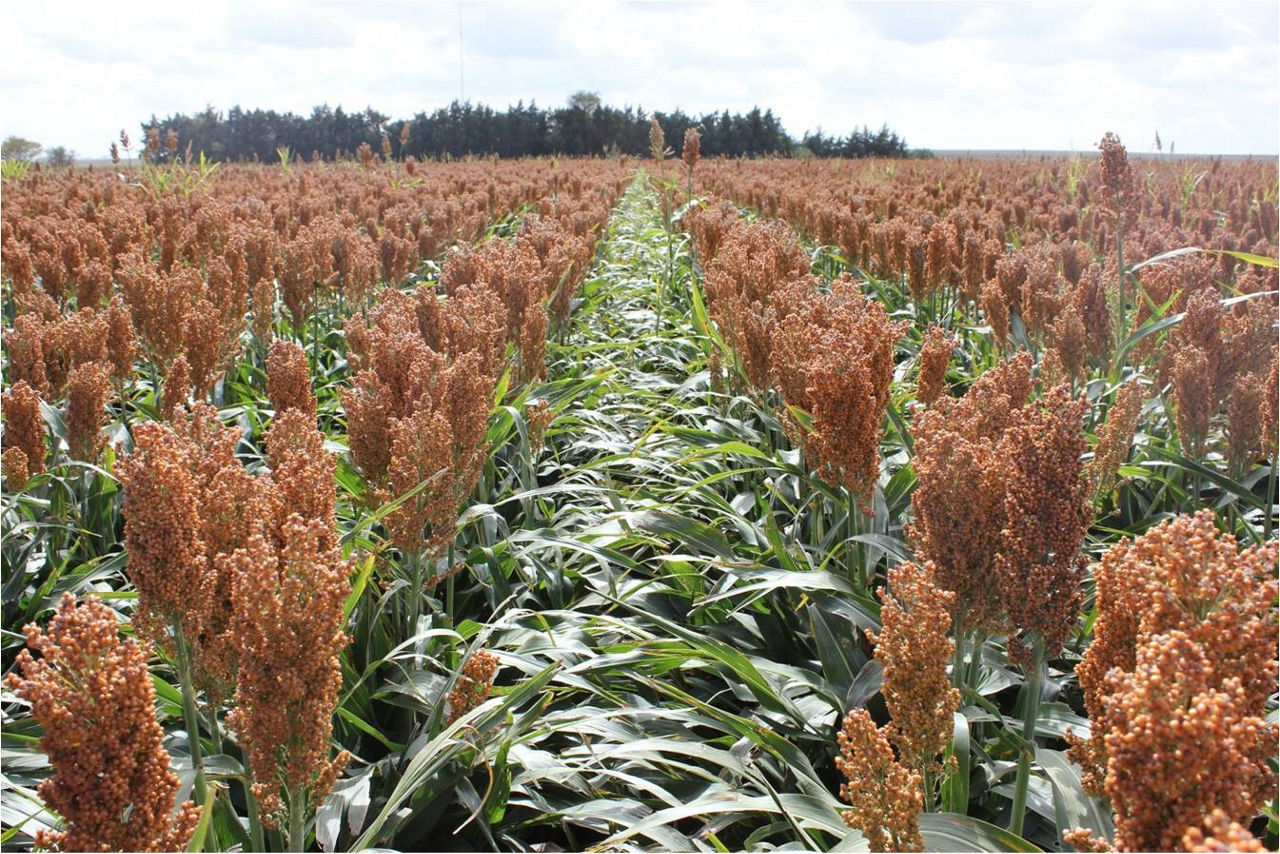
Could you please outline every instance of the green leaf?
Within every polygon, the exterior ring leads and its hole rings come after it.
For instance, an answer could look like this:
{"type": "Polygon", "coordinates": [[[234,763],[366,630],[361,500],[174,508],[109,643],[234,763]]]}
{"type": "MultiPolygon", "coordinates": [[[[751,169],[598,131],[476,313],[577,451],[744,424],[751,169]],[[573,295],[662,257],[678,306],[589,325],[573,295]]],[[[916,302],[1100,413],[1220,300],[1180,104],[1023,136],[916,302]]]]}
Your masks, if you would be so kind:
{"type": "Polygon", "coordinates": [[[489,701],[456,721],[436,736],[412,751],[412,756],[382,808],[348,850],[359,851],[369,848],[379,840],[382,831],[408,800],[416,795],[423,786],[450,763],[475,750],[471,742],[462,737],[464,729],[482,734],[491,729],[511,711],[528,701],[549,683],[560,667],[557,662],[546,667],[534,677],[526,680],[498,701],[489,701]]]}
{"type": "Polygon", "coordinates": [[[363,560],[358,569],[354,580],[351,586],[351,590],[344,603],[344,618],[349,619],[365,588],[376,562],[376,555],[370,554],[363,560]]]}
{"type": "Polygon", "coordinates": [[[967,814],[970,794],[971,749],[969,721],[961,712],[954,712],[953,717],[953,736],[946,752],[946,758],[955,757],[957,765],[955,771],[947,776],[943,784],[942,800],[948,812],[960,815],[967,814]]]}
{"type": "Polygon", "coordinates": [[[1111,841],[1114,835],[1114,829],[1110,815],[1110,811],[1104,803],[1083,790],[1079,766],[1069,760],[1064,752],[1037,747],[1035,754],[1036,762],[1049,778],[1053,791],[1056,824],[1061,842],[1064,832],[1077,829],[1087,829],[1100,838],[1111,841]]]}
{"type": "Polygon", "coordinates": [[[1042,850],[1024,839],[1004,829],[969,816],[950,813],[924,813],[919,816],[921,832],[924,838],[926,852],[1038,852],[1042,850]]]}
{"type": "Polygon", "coordinates": [[[1200,253],[1220,255],[1227,255],[1251,264],[1271,269],[1277,268],[1280,264],[1277,259],[1236,250],[1220,249],[1209,249],[1197,247],[1183,247],[1158,254],[1142,262],[1132,265],[1128,268],[1130,272],[1135,272],[1147,266],[1177,257],[1195,253],[1200,253]]]}
{"type": "Polygon", "coordinates": [[[218,790],[218,786],[208,786],[204,801],[202,805],[198,822],[186,849],[189,852],[199,852],[203,850],[214,812],[214,803],[218,790]]]}

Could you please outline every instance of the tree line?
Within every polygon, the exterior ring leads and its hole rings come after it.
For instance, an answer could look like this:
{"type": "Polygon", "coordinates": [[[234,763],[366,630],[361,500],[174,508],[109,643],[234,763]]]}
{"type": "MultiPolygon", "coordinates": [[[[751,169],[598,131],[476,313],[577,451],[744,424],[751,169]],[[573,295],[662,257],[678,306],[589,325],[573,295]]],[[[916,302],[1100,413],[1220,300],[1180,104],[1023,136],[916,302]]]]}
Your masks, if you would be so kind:
{"type": "MultiPolygon", "coordinates": [[[[562,107],[545,108],[521,102],[501,112],[483,104],[456,101],[445,107],[398,120],[370,108],[358,112],[324,106],[315,107],[309,116],[235,106],[225,113],[210,107],[194,115],[176,114],[160,120],[154,116],[142,124],[144,140],[150,131],[163,143],[172,131],[179,142],[178,155],[188,149],[223,161],[276,161],[282,148],[307,160],[352,157],[364,143],[377,153],[389,149],[392,158],[434,158],[491,155],[510,157],[553,155],[645,155],[649,149],[649,122],[656,117],[670,145],[678,148],[687,128],[696,127],[701,135],[701,151],[704,156],[744,157],[811,153],[822,156],[907,156],[906,141],[885,127],[880,132],[856,131],[846,139],[808,133],[798,142],[790,138],[772,111],[755,108],[745,113],[713,112],[696,117],[680,111],[646,113],[642,108],[604,106],[594,93],[578,92],[562,107]]],[[[151,156],[160,161],[172,156],[162,143],[151,156]]]]}
{"type": "Polygon", "coordinates": [[[848,137],[828,136],[819,131],[806,133],[801,140],[801,146],[816,156],[856,158],[877,156],[884,157],[906,157],[909,153],[905,140],[889,129],[886,123],[877,131],[871,131],[865,124],[860,130],[855,129],[848,137]]]}

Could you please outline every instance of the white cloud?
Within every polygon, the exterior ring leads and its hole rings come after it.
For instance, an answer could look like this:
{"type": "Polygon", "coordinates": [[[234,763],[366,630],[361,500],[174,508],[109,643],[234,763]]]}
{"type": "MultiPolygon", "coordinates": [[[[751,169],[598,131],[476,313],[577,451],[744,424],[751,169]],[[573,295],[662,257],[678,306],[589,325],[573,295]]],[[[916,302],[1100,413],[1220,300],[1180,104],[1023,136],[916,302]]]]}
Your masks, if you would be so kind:
{"type": "Polygon", "coordinates": [[[321,102],[359,110],[369,105],[399,118],[446,104],[460,93],[458,35],[461,22],[466,97],[500,107],[518,100],[557,105],[576,89],[597,89],[608,103],[693,112],[771,107],[793,134],[820,127],[829,134],[886,122],[915,145],[937,148],[1086,149],[1106,130],[1115,130],[1135,149],[1145,149],[1157,131],[1184,151],[1275,154],[1280,133],[1280,22],[1276,4],[1066,3],[590,3],[548,2],[235,3],[122,9],[105,4],[30,4],[10,22],[0,66],[0,130],[100,157],[123,125],[134,135],[142,118],[237,105],[307,113],[321,102]]]}

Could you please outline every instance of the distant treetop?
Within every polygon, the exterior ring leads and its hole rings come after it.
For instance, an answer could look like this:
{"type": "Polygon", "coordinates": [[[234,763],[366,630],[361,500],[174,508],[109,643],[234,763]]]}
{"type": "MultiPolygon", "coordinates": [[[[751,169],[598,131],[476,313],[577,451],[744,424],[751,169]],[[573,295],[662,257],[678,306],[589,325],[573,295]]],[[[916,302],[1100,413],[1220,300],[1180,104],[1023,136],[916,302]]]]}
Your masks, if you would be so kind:
{"type": "MultiPolygon", "coordinates": [[[[742,156],[791,155],[799,144],[819,156],[907,156],[906,142],[884,126],[879,132],[855,131],[847,138],[808,134],[798,142],[790,138],[773,112],[756,107],[746,113],[714,112],[695,117],[681,111],[648,113],[641,108],[604,106],[598,93],[583,90],[572,94],[564,107],[542,108],[522,101],[501,112],[482,104],[454,101],[450,105],[395,121],[370,107],[356,113],[325,105],[314,108],[309,116],[235,106],[224,114],[210,106],[198,114],[152,118],[142,124],[142,136],[156,132],[161,140],[175,132],[184,151],[188,145],[214,159],[274,161],[282,146],[308,159],[350,157],[365,144],[378,151],[385,135],[394,158],[487,155],[510,157],[553,155],[583,156],[617,152],[642,157],[649,152],[649,119],[657,119],[667,140],[682,140],[690,127],[699,131],[702,156],[742,156]]],[[[164,160],[168,152],[160,151],[155,159],[164,160]]]]}
{"type": "Polygon", "coordinates": [[[0,143],[0,157],[6,160],[34,161],[42,151],[42,146],[37,142],[16,136],[11,134],[0,143]]]}

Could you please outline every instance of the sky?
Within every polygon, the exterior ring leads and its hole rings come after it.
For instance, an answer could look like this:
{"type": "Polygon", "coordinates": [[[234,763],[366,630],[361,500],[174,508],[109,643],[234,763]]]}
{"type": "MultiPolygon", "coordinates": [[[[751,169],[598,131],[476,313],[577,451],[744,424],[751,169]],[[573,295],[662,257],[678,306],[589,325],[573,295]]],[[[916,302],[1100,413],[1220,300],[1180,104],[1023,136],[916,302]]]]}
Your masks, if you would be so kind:
{"type": "Polygon", "coordinates": [[[309,113],[313,106],[373,107],[398,119],[462,98],[501,108],[520,100],[558,106],[577,90],[597,91],[606,104],[692,112],[772,108],[793,137],[811,129],[842,136],[857,126],[887,124],[915,148],[1089,150],[1110,129],[1133,151],[1152,151],[1156,133],[1180,153],[1276,154],[1280,146],[1280,3],[742,2],[315,2],[131,3],[24,3],[21,15],[9,15],[0,60],[0,132],[73,149],[83,157],[103,157],[123,126],[137,139],[139,123],[150,116],[240,106],[309,113]]]}

